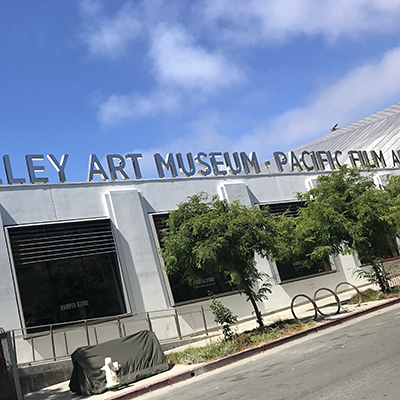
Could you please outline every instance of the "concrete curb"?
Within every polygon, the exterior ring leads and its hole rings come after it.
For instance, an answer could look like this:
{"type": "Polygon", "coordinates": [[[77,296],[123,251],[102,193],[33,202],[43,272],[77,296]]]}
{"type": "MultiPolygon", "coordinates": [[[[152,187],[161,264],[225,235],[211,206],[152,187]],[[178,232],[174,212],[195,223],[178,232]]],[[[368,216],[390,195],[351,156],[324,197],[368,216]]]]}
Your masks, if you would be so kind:
{"type": "Polygon", "coordinates": [[[263,352],[299,338],[305,337],[311,334],[340,324],[344,322],[358,317],[390,306],[395,304],[400,303],[400,297],[394,299],[385,301],[380,304],[351,313],[326,322],[322,324],[280,339],[230,355],[220,359],[209,362],[183,372],[160,380],[147,385],[141,386],[134,388],[129,392],[118,394],[107,399],[109,400],[125,400],[132,399],[149,392],[180,382],[230,364],[263,352]]]}

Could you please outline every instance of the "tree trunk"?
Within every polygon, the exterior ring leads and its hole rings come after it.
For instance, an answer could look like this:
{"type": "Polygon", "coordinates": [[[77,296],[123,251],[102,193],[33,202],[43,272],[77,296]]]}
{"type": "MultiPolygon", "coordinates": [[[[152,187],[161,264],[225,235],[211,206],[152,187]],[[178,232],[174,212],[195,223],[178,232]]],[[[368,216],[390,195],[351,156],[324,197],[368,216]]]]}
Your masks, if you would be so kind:
{"type": "Polygon", "coordinates": [[[254,309],[256,315],[257,323],[259,324],[259,328],[262,329],[264,328],[264,325],[261,313],[259,309],[256,301],[252,295],[247,293],[247,295],[254,309]]]}
{"type": "Polygon", "coordinates": [[[243,271],[238,269],[237,271],[241,279],[241,284],[244,292],[250,301],[252,305],[255,312],[256,318],[260,329],[264,329],[264,325],[261,313],[259,309],[256,301],[253,295],[253,291],[251,286],[245,278],[243,272],[243,271]]]}

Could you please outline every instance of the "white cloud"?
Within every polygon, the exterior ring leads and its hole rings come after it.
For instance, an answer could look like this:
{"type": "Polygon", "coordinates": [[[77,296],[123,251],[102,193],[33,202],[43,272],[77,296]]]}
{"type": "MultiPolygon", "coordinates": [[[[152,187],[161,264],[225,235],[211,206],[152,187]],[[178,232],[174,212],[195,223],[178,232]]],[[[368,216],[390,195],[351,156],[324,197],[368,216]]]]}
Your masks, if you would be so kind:
{"type": "Polygon", "coordinates": [[[241,74],[239,70],[224,57],[221,53],[210,51],[196,44],[194,38],[181,28],[176,27],[168,28],[163,25],[159,25],[152,36],[152,45],[150,53],[153,60],[157,78],[163,85],[171,86],[175,85],[185,89],[194,89],[206,92],[212,92],[224,87],[234,84],[241,80],[241,74]]]}
{"type": "MultiPolygon", "coordinates": [[[[193,24],[193,14],[186,10],[187,21],[177,23],[178,18],[173,12],[166,23],[162,14],[144,12],[142,1],[134,4],[128,2],[111,17],[106,17],[98,3],[92,1],[83,2],[82,9],[86,16],[85,40],[92,54],[113,57],[131,49],[133,43],[139,35],[146,47],[144,57],[151,66],[147,71],[153,74],[155,89],[139,93],[128,87],[126,94],[112,94],[99,108],[98,117],[103,125],[116,123],[122,119],[176,112],[184,105],[203,104],[213,96],[217,96],[226,89],[242,84],[246,76],[229,58],[226,48],[215,43],[225,34],[225,38],[233,38],[238,42],[280,42],[294,35],[322,35],[328,40],[335,40],[345,36],[352,37],[369,32],[381,33],[399,30],[400,0],[247,0],[205,0],[194,8],[197,12],[202,9],[204,19],[197,18],[195,28],[193,24]],[[197,38],[209,38],[206,45],[197,38]],[[218,30],[212,32],[211,23],[218,30]]],[[[292,142],[309,138],[325,132],[338,121],[341,125],[348,122],[352,115],[373,111],[385,100],[399,94],[399,50],[395,49],[387,54],[377,63],[356,68],[339,81],[313,95],[307,105],[289,111],[271,122],[267,131],[246,136],[241,144],[255,148],[265,147],[265,135],[280,145],[283,137],[292,142]]]]}
{"type": "Polygon", "coordinates": [[[132,118],[163,113],[173,113],[179,108],[182,101],[193,104],[199,101],[203,101],[209,96],[223,88],[239,83],[243,78],[241,72],[220,53],[210,51],[196,44],[194,38],[187,34],[182,28],[174,27],[168,28],[163,25],[159,25],[152,35],[151,46],[149,53],[154,71],[154,78],[157,84],[157,89],[152,93],[145,95],[139,95],[135,93],[124,95],[111,95],[100,107],[98,115],[99,119],[103,125],[114,124],[123,119],[132,118]]]}
{"type": "Polygon", "coordinates": [[[241,0],[206,0],[203,9],[205,20],[221,26],[226,38],[234,39],[240,42],[246,41],[253,42],[263,41],[272,42],[284,40],[289,36],[301,34],[312,35],[323,35],[329,40],[334,40],[343,36],[353,37],[370,30],[374,34],[399,30],[400,0],[309,0],[249,0],[245,2],[241,0]]]}
{"type": "Polygon", "coordinates": [[[132,7],[130,3],[127,3],[112,17],[105,16],[102,10],[100,3],[91,0],[87,0],[81,3],[81,10],[84,16],[84,27],[81,36],[83,40],[87,45],[90,53],[96,56],[102,56],[114,58],[122,54],[126,51],[128,44],[136,38],[141,31],[142,27],[137,11],[132,7]]]}
{"type": "MultiPolygon", "coordinates": [[[[92,54],[111,57],[119,56],[135,38],[144,30],[144,34],[148,36],[155,30],[153,49],[160,57],[160,69],[168,71],[171,67],[165,63],[165,58],[159,47],[163,42],[187,61],[188,52],[197,59],[202,56],[203,48],[194,45],[193,38],[186,32],[196,29],[208,33],[214,42],[219,42],[221,38],[231,41],[232,39],[239,43],[248,42],[281,42],[292,36],[303,34],[312,36],[321,35],[331,42],[342,37],[357,37],[368,32],[375,34],[399,31],[400,0],[246,0],[204,0],[191,7],[161,1],[148,3],[141,1],[126,1],[114,15],[108,15],[103,11],[102,2],[95,0],[82,0],[80,7],[83,16],[84,26],[82,37],[92,54]],[[155,27],[166,22],[171,26],[181,21],[184,13],[186,30],[176,28],[168,30],[155,27]]],[[[212,56],[207,68],[218,68],[217,64],[222,65],[226,62],[221,54],[205,52],[206,58],[202,64],[207,64],[207,57],[212,56]]]]}
{"type": "MultiPolygon", "coordinates": [[[[219,134],[218,130],[223,128],[225,124],[224,118],[218,113],[214,111],[205,112],[205,113],[191,124],[187,131],[192,133],[179,137],[166,137],[164,141],[156,146],[146,149],[135,149],[129,153],[141,153],[143,157],[140,161],[141,171],[144,178],[151,178],[158,177],[155,166],[154,159],[154,154],[159,153],[165,159],[168,153],[181,153],[186,163],[186,154],[191,152],[194,157],[200,151],[207,153],[214,151],[224,152],[225,151],[239,151],[233,141],[227,136],[219,134]]],[[[171,176],[169,171],[165,176],[171,176]]]]}
{"type": "MultiPolygon", "coordinates": [[[[221,130],[226,133],[225,117],[214,111],[206,112],[193,123],[186,137],[173,139],[158,149],[154,149],[148,153],[157,152],[164,154],[168,152],[207,151],[256,151],[260,162],[271,157],[272,152],[280,150],[285,151],[314,138],[327,133],[334,124],[339,123],[339,127],[352,122],[357,118],[361,118],[384,107],[394,104],[399,99],[400,93],[400,47],[388,52],[378,61],[355,68],[339,80],[311,96],[307,104],[302,107],[292,109],[277,117],[264,128],[255,130],[247,135],[242,136],[240,140],[231,138],[229,135],[221,134],[221,130]]],[[[161,107],[167,107],[166,103],[154,97],[149,107],[145,100],[142,106],[138,106],[139,100],[132,97],[132,103],[124,103],[124,98],[115,96],[112,101],[107,101],[107,108],[103,104],[104,114],[104,122],[112,122],[114,112],[117,119],[124,116],[117,113],[124,112],[130,116],[143,115],[162,111],[161,107]]]]}
{"type": "Polygon", "coordinates": [[[153,115],[161,113],[173,113],[178,109],[180,100],[179,94],[167,91],[158,91],[146,96],[140,96],[135,94],[125,95],[119,95],[113,94],[104,102],[99,106],[98,118],[103,125],[112,125],[117,123],[122,119],[139,117],[153,115]]]}
{"type": "Polygon", "coordinates": [[[252,145],[258,149],[267,136],[269,146],[281,146],[283,142],[287,148],[283,149],[275,147],[275,150],[288,150],[290,146],[301,144],[318,136],[329,132],[330,128],[338,122],[340,127],[354,121],[354,115],[365,116],[382,108],[393,104],[398,100],[400,93],[400,46],[384,54],[380,61],[359,67],[353,70],[337,82],[315,94],[306,106],[293,109],[276,118],[266,129],[255,134],[242,138],[241,145],[246,146],[252,145]]]}
{"type": "Polygon", "coordinates": [[[354,116],[361,118],[384,107],[394,104],[398,100],[400,93],[400,46],[388,52],[378,61],[355,68],[336,82],[314,94],[305,106],[292,109],[277,117],[263,129],[259,129],[238,140],[220,132],[226,133],[226,116],[213,111],[206,112],[190,125],[187,136],[174,138],[157,148],[141,151],[146,159],[143,163],[144,176],[155,172],[152,155],[157,152],[164,156],[169,152],[180,152],[184,154],[190,151],[194,154],[200,151],[208,152],[213,151],[227,152],[242,151],[249,152],[256,151],[260,163],[265,160],[271,158],[273,151],[286,151],[316,137],[328,133],[331,127],[337,123],[341,126],[354,122],[354,116]]]}

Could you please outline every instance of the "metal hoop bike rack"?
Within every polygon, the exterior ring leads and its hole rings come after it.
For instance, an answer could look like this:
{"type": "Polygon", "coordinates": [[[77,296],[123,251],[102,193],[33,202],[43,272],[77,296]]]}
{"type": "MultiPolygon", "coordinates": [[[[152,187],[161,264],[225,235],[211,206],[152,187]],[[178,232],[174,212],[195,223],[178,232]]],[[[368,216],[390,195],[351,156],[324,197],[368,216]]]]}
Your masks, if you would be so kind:
{"type": "Polygon", "coordinates": [[[314,309],[314,318],[312,319],[316,320],[318,315],[318,308],[316,304],[313,299],[308,296],[304,294],[298,294],[292,299],[291,306],[291,310],[294,317],[297,321],[300,321],[300,318],[298,318],[294,311],[294,303],[297,298],[302,297],[306,298],[312,305],[314,309]]]}
{"type": "MultiPolygon", "coordinates": [[[[317,298],[318,291],[319,292],[324,290],[332,294],[335,299],[337,305],[337,309],[336,312],[333,313],[334,315],[339,313],[341,308],[341,305],[340,300],[336,292],[328,288],[324,287],[323,287],[319,289],[314,293],[313,301],[314,299],[315,304],[317,304],[317,298]]],[[[323,313],[319,307],[317,305],[317,309],[319,313],[323,316],[326,316],[330,314],[327,314],[323,313]]]]}
{"type": "Polygon", "coordinates": [[[335,289],[335,292],[338,293],[338,288],[342,285],[347,285],[351,287],[357,292],[359,301],[357,305],[358,306],[360,306],[362,301],[362,297],[361,293],[358,288],[354,285],[350,283],[346,282],[342,282],[338,284],[335,289]]]}
{"type": "Polygon", "coordinates": [[[356,286],[350,283],[346,282],[340,282],[334,290],[324,287],[319,288],[314,294],[313,298],[312,298],[305,294],[299,294],[294,297],[291,302],[290,308],[294,319],[299,321],[300,319],[296,314],[294,310],[294,304],[296,300],[300,297],[304,297],[306,299],[310,302],[314,309],[314,315],[313,319],[316,320],[318,316],[318,313],[323,316],[334,315],[339,313],[342,307],[342,304],[339,298],[338,293],[338,288],[343,285],[347,285],[354,289],[357,292],[359,301],[357,305],[360,306],[362,299],[361,293],[356,286]],[[321,311],[317,304],[317,294],[322,291],[326,291],[333,295],[337,305],[337,308],[335,312],[331,314],[327,314],[321,311]]]}

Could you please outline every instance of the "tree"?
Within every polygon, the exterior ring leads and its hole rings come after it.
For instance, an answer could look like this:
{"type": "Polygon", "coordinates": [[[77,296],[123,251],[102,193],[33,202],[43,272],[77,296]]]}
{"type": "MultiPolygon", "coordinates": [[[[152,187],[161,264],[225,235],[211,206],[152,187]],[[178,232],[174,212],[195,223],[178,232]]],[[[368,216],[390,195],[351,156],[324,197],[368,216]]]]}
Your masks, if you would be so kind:
{"type": "Polygon", "coordinates": [[[396,232],[396,236],[400,238],[400,211],[399,213],[400,207],[400,175],[392,175],[387,177],[387,183],[384,187],[385,192],[386,192],[389,199],[389,215],[392,220],[395,221],[396,232]]]}
{"type": "Polygon", "coordinates": [[[256,267],[255,252],[266,258],[269,254],[269,249],[273,248],[275,241],[275,222],[268,212],[257,208],[244,206],[237,201],[229,203],[225,200],[219,200],[217,196],[209,197],[205,192],[189,197],[187,202],[181,203],[176,210],[172,211],[167,222],[168,232],[164,239],[164,247],[161,251],[164,261],[167,274],[179,273],[183,281],[195,287],[197,282],[210,275],[221,273],[225,275],[230,284],[237,286],[240,293],[244,293],[252,304],[260,328],[264,327],[261,313],[256,302],[267,298],[271,286],[268,275],[259,271],[256,267]]]}
{"type": "MultiPolygon", "coordinates": [[[[317,180],[317,186],[305,193],[298,195],[298,199],[305,202],[306,207],[300,210],[299,217],[291,222],[293,228],[290,235],[295,238],[295,245],[293,249],[287,249],[285,254],[281,248],[280,257],[289,258],[299,254],[307,254],[312,261],[318,261],[330,255],[341,253],[356,252],[362,264],[369,264],[371,268],[369,279],[378,283],[382,291],[386,293],[389,289],[386,273],[381,263],[382,258],[392,253],[394,240],[396,236],[396,225],[394,216],[393,205],[386,190],[376,187],[372,174],[366,174],[355,168],[350,169],[345,165],[328,175],[320,175],[317,180]]],[[[362,269],[358,269],[360,274],[368,274],[362,269]]],[[[282,221],[282,225],[289,223],[282,221]]]]}

